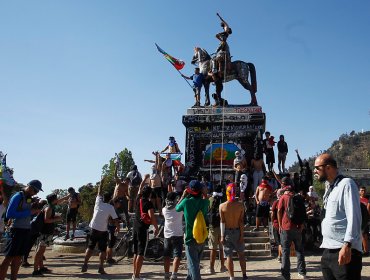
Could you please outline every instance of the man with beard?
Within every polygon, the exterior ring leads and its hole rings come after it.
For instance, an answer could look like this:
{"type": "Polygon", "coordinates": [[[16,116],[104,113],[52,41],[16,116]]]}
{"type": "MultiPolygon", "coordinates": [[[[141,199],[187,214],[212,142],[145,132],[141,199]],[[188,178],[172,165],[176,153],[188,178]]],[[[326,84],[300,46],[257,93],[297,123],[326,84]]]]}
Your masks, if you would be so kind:
{"type": "Polygon", "coordinates": [[[322,222],[322,230],[323,240],[321,246],[324,250],[321,260],[321,265],[324,279],[349,279],[353,280],[357,279],[361,279],[362,259],[361,224],[361,218],[360,199],[357,185],[352,179],[343,177],[338,171],[337,163],[331,155],[323,153],[315,159],[314,169],[315,177],[321,182],[326,181],[326,191],[323,198],[324,202],[325,216],[322,222]]]}

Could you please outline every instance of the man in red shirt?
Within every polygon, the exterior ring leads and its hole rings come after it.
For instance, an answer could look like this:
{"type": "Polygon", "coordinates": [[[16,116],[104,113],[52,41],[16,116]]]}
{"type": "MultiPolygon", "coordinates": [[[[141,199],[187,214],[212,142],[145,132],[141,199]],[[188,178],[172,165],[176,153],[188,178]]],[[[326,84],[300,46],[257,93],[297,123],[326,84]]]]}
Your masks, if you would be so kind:
{"type": "MultiPolygon", "coordinates": [[[[362,254],[365,256],[369,256],[368,239],[369,226],[367,220],[367,224],[362,226],[363,231],[362,232],[362,244],[364,253],[362,254]]],[[[367,209],[369,215],[368,216],[369,218],[370,212],[370,206],[369,199],[366,198],[366,188],[363,186],[362,185],[359,189],[360,198],[360,202],[365,205],[365,206],[367,209]]]]}
{"type": "Polygon", "coordinates": [[[287,214],[288,204],[289,206],[289,201],[294,195],[291,185],[292,185],[291,179],[287,178],[283,178],[282,183],[282,187],[285,191],[279,200],[277,216],[278,216],[279,229],[281,241],[282,251],[281,276],[279,278],[281,279],[290,280],[290,246],[292,242],[294,242],[297,259],[297,263],[298,277],[301,279],[307,279],[306,274],[306,267],[304,254],[304,250],[302,242],[302,233],[303,225],[297,225],[291,222],[287,214]]]}

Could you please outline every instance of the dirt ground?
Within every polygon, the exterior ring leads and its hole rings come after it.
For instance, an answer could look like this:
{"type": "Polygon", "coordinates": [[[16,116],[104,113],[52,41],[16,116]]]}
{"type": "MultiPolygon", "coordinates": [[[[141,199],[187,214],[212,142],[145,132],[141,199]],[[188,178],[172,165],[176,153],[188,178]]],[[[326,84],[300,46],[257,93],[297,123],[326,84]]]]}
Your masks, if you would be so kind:
{"type": "MultiPolygon", "coordinates": [[[[45,264],[48,268],[52,269],[52,273],[44,275],[43,279],[63,280],[74,279],[131,279],[133,269],[131,260],[124,260],[119,263],[112,266],[106,266],[107,275],[101,275],[97,272],[98,268],[98,256],[93,256],[90,261],[87,273],[81,273],[80,271],[83,261],[84,254],[67,254],[54,252],[49,249],[45,255],[47,260],[45,264]]],[[[280,265],[276,259],[269,258],[247,259],[247,274],[250,279],[274,279],[279,275],[280,269],[280,265]]],[[[148,279],[163,279],[163,262],[144,262],[142,270],[141,277],[148,279]]],[[[311,279],[322,279],[320,267],[320,255],[310,256],[306,256],[307,276],[311,279]]],[[[217,272],[220,268],[218,260],[216,262],[216,274],[208,275],[204,272],[208,267],[209,261],[205,260],[201,262],[202,266],[201,274],[203,279],[227,279],[229,274],[217,272]]],[[[370,279],[370,256],[363,259],[362,279],[370,279]]],[[[29,278],[34,268],[21,268],[19,274],[19,279],[29,278]]],[[[296,261],[295,257],[291,257],[292,279],[297,279],[296,261]]],[[[240,268],[236,260],[234,262],[236,272],[235,277],[241,279],[241,275],[240,268]]],[[[186,279],[186,270],[182,268],[179,272],[179,279],[186,279]]],[[[33,261],[32,256],[29,260],[30,264],[33,261]]],[[[31,256],[35,253],[31,251],[31,256]]]]}

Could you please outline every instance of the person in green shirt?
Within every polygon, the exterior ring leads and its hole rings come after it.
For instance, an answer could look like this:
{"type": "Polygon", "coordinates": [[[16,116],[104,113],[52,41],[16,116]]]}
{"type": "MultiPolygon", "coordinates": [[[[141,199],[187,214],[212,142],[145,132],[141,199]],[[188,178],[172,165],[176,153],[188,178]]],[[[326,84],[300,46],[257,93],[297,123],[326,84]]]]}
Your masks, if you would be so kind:
{"type": "Polygon", "coordinates": [[[192,180],[189,184],[176,206],[176,211],[179,212],[183,211],[185,220],[185,250],[187,259],[188,273],[187,279],[197,280],[201,280],[200,271],[200,266],[199,266],[203,251],[204,247],[204,243],[198,244],[193,237],[193,229],[194,221],[199,210],[201,210],[206,219],[209,205],[209,199],[202,199],[202,190],[203,186],[200,182],[196,180],[192,180]]]}

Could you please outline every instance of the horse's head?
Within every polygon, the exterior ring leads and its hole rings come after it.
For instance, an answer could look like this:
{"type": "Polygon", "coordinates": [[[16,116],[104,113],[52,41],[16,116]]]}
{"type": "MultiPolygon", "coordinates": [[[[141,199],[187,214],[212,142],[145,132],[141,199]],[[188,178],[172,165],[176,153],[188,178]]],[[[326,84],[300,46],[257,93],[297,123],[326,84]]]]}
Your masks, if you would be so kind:
{"type": "Polygon", "coordinates": [[[198,47],[194,47],[194,54],[192,60],[192,64],[203,62],[204,62],[211,59],[210,55],[208,53],[205,49],[198,47]]]}

